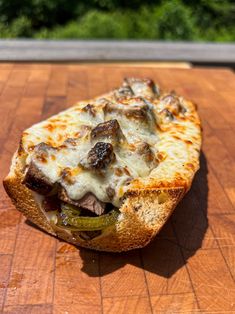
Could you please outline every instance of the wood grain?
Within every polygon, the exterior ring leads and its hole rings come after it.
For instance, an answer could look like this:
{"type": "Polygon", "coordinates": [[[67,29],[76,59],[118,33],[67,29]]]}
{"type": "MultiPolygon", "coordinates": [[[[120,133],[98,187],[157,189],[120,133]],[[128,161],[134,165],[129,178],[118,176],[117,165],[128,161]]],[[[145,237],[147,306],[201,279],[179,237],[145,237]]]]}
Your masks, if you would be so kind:
{"type": "Polygon", "coordinates": [[[119,254],[100,253],[78,248],[50,236],[29,224],[25,220],[12,206],[1,186],[0,191],[0,311],[10,314],[19,313],[33,314],[98,313],[110,314],[121,313],[235,313],[235,170],[235,143],[234,138],[235,122],[235,78],[234,73],[226,69],[161,69],[154,67],[116,65],[34,64],[0,64],[0,113],[2,118],[0,136],[0,174],[2,178],[7,174],[12,154],[16,150],[21,133],[25,128],[66,108],[80,100],[90,98],[116,87],[125,76],[153,77],[164,89],[173,89],[196,102],[202,120],[204,137],[200,171],[197,174],[190,191],[176,209],[169,221],[154,241],[145,248],[131,252],[119,254]]]}
{"type": "Polygon", "coordinates": [[[103,313],[106,314],[114,314],[118,313],[123,314],[127,313],[134,314],[140,314],[144,313],[147,314],[152,312],[151,307],[149,301],[147,297],[135,296],[133,297],[125,297],[105,298],[103,300],[103,313]]]}
{"type": "Polygon", "coordinates": [[[5,301],[5,305],[21,305],[28,304],[32,305],[37,304],[51,304],[53,299],[54,270],[55,248],[55,238],[46,236],[46,234],[35,228],[29,228],[24,219],[22,219],[19,228],[18,235],[15,246],[14,254],[11,267],[11,272],[9,278],[6,300],[5,301]]]}
{"type": "Polygon", "coordinates": [[[147,247],[142,250],[144,268],[145,268],[146,275],[149,293],[151,296],[163,294],[165,295],[170,294],[192,292],[192,288],[190,280],[184,261],[181,251],[178,245],[172,241],[161,239],[156,240],[147,247]]]}
{"type": "Polygon", "coordinates": [[[18,306],[20,305],[14,306],[6,306],[4,309],[4,314],[42,314],[40,313],[47,314],[52,314],[52,305],[50,304],[42,304],[38,305],[26,305],[18,306]]]}
{"type": "Polygon", "coordinates": [[[196,298],[194,294],[192,293],[185,293],[185,294],[163,295],[155,296],[151,298],[153,308],[153,312],[154,314],[161,313],[197,313],[198,307],[196,298]]]}
{"type": "Polygon", "coordinates": [[[144,273],[141,266],[141,262],[138,251],[136,251],[123,254],[119,254],[118,256],[105,254],[105,253],[100,255],[100,271],[101,276],[102,297],[112,297],[135,296],[147,296],[148,294],[147,288],[145,280],[144,273]]]}
{"type": "Polygon", "coordinates": [[[226,263],[222,255],[220,250],[214,249],[216,250],[205,250],[197,251],[195,255],[188,261],[189,274],[192,280],[196,296],[199,304],[199,308],[209,311],[215,311],[220,312],[231,311],[231,313],[235,311],[235,288],[234,281],[229,271],[226,263]]]}

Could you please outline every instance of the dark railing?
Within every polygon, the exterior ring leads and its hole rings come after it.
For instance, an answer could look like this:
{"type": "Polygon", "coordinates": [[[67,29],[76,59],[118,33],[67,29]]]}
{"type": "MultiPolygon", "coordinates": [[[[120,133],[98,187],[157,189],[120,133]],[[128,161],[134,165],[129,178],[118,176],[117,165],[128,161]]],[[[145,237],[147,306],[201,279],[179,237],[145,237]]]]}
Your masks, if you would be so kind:
{"type": "Polygon", "coordinates": [[[0,40],[0,61],[63,61],[61,62],[70,61],[80,62],[95,61],[175,61],[183,61],[195,63],[201,63],[235,65],[235,44],[205,43],[179,42],[140,41],[124,40],[125,41],[111,40],[64,40],[60,41],[52,40],[0,40]]]}

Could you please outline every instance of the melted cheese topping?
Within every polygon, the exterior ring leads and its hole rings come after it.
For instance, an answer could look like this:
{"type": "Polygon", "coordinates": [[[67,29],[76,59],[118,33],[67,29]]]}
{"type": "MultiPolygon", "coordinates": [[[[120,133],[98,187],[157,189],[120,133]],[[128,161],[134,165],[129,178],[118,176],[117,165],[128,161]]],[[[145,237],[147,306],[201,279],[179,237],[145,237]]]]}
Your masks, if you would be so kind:
{"type": "Polygon", "coordinates": [[[116,101],[112,93],[105,96],[106,100],[99,98],[89,102],[81,102],[73,107],[29,128],[23,133],[22,146],[27,154],[26,165],[33,161],[52,183],[59,182],[65,189],[69,197],[74,200],[78,200],[88,192],[92,192],[100,200],[104,202],[112,202],[114,206],[120,206],[122,197],[128,189],[143,188],[153,188],[164,183],[168,184],[176,180],[190,181],[198,166],[198,158],[200,147],[200,124],[193,104],[180,98],[178,108],[174,101],[167,100],[152,92],[149,86],[137,82],[131,89],[139,96],[142,92],[144,99],[135,96],[116,101]],[[102,174],[85,169],[81,165],[94,145],[97,141],[112,142],[111,138],[104,138],[95,141],[90,139],[90,130],[98,124],[115,118],[119,123],[124,136],[124,140],[114,145],[115,161],[110,164],[102,174]],[[146,153],[139,153],[137,148],[140,143],[146,143],[150,149],[155,162],[147,160],[146,153]],[[39,158],[34,147],[42,142],[52,146],[44,152],[44,158],[39,158]],[[130,116],[125,112],[129,109],[142,109],[146,119],[130,116]],[[112,188],[115,192],[111,201],[107,193],[107,188],[112,188]],[[111,101],[115,110],[106,110],[107,101],[111,101]],[[84,109],[88,103],[92,105],[92,111],[84,109]],[[73,138],[73,143],[65,140],[73,138]]]}

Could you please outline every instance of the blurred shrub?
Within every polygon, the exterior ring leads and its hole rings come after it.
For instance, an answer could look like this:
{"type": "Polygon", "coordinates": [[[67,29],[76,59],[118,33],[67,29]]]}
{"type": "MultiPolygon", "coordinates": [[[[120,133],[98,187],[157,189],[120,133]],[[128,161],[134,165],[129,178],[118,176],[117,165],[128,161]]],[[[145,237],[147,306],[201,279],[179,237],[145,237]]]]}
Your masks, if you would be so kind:
{"type": "Polygon", "coordinates": [[[64,38],[118,38],[123,38],[127,37],[126,34],[125,25],[123,25],[123,18],[121,15],[113,13],[107,13],[96,11],[90,11],[80,20],[70,22],[64,26],[59,26],[51,31],[44,29],[40,32],[36,34],[36,38],[53,38],[57,39],[64,38]]]}
{"type": "Polygon", "coordinates": [[[82,1],[79,1],[79,6],[77,0],[19,0],[0,0],[0,17],[1,21],[9,24],[20,16],[23,16],[31,20],[31,24],[33,28],[39,28],[42,24],[46,27],[51,27],[58,23],[66,23],[69,19],[77,17],[77,11],[80,7],[83,14],[84,13],[82,1]]]}
{"type": "Polygon", "coordinates": [[[0,25],[0,38],[7,38],[26,37],[30,37],[33,35],[31,21],[26,17],[24,15],[13,20],[13,22],[9,25],[6,23],[1,22],[0,25]]]}
{"type": "Polygon", "coordinates": [[[42,30],[40,33],[36,34],[37,38],[112,38],[130,38],[139,39],[143,38],[154,39],[169,39],[173,40],[182,39],[190,39],[194,38],[197,31],[190,9],[184,7],[184,5],[178,0],[168,1],[158,7],[143,7],[136,11],[131,10],[112,12],[104,12],[96,10],[90,11],[79,20],[71,22],[63,26],[57,27],[51,31],[42,30]]]}
{"type": "Polygon", "coordinates": [[[187,7],[177,0],[171,1],[165,1],[160,7],[156,9],[155,21],[158,35],[158,38],[162,39],[177,40],[186,40],[195,39],[197,32],[197,27],[195,23],[194,15],[192,13],[191,9],[187,7]]]}
{"type": "Polygon", "coordinates": [[[235,41],[235,26],[234,22],[235,10],[235,4],[233,0],[200,0],[196,1],[192,0],[128,0],[85,0],[87,1],[67,0],[0,0],[0,37],[4,38],[25,37],[62,39],[65,38],[110,38],[125,39],[129,38],[136,39],[182,40],[235,41]]]}

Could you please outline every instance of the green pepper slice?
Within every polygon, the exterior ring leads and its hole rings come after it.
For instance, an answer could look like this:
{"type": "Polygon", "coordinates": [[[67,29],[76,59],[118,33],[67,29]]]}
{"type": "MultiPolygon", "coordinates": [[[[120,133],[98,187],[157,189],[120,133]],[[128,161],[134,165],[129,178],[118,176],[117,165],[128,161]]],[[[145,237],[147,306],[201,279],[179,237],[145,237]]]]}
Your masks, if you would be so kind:
{"type": "Polygon", "coordinates": [[[58,225],[72,231],[90,231],[101,230],[106,228],[114,224],[116,221],[119,214],[117,210],[113,210],[106,214],[102,215],[98,217],[88,217],[78,216],[76,217],[72,215],[68,215],[64,218],[62,224],[59,220],[58,225]]]}
{"type": "Polygon", "coordinates": [[[65,203],[64,202],[61,206],[62,213],[66,215],[67,216],[79,216],[81,212],[81,210],[77,207],[73,205],[65,203]]]}

